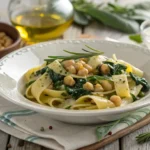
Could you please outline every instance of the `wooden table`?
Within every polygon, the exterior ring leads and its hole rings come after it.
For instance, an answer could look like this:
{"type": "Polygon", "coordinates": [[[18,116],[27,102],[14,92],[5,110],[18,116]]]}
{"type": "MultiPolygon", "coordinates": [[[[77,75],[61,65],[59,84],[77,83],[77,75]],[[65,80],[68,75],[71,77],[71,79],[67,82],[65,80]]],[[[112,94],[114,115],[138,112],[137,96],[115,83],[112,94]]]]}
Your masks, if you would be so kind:
{"type": "MultiPolygon", "coordinates": [[[[94,35],[98,37],[109,37],[115,39],[119,39],[126,35],[124,34],[119,32],[103,26],[96,23],[93,23],[88,26],[89,27],[84,28],[77,26],[73,25],[64,33],[63,38],[69,39],[73,39],[79,37],[82,33],[87,34],[94,35]]],[[[138,145],[135,140],[135,137],[139,134],[145,132],[150,131],[150,125],[148,125],[122,138],[117,140],[109,145],[105,146],[105,147],[98,150],[150,150],[150,143],[146,143],[141,145],[138,145]]],[[[48,149],[28,142],[20,142],[20,140],[16,138],[1,131],[0,132],[0,150],[44,150],[48,150],[48,149]],[[13,148],[8,148],[8,146],[6,146],[10,143],[12,147],[13,148]]],[[[7,22],[9,22],[9,20],[7,14],[7,9],[8,1],[10,0],[1,0],[0,3],[0,20],[7,22]]],[[[118,2],[123,3],[131,3],[131,0],[121,0],[118,2]]],[[[132,2],[136,2],[141,0],[132,0],[132,2]]],[[[98,2],[101,0],[94,0],[98,2]]],[[[107,1],[109,0],[105,0],[103,1],[107,1]]]]}

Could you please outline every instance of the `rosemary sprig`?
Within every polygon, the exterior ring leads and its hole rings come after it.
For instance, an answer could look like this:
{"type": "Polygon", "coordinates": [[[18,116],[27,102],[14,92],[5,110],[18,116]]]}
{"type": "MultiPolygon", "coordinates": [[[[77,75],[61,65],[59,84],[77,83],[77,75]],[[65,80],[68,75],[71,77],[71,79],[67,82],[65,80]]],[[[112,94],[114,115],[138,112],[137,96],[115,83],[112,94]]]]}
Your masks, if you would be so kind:
{"type": "Polygon", "coordinates": [[[63,51],[67,53],[72,55],[68,56],[48,56],[49,59],[45,59],[45,61],[47,61],[49,63],[55,61],[56,59],[60,59],[64,61],[65,60],[67,60],[74,59],[74,60],[82,58],[87,58],[98,55],[102,55],[104,53],[99,50],[97,50],[87,45],[84,45],[90,50],[81,49],[86,53],[81,53],[73,52],[66,50],[63,51]]]}
{"type": "Polygon", "coordinates": [[[150,132],[146,133],[144,133],[139,135],[136,137],[136,141],[140,144],[150,141],[150,132]]]}

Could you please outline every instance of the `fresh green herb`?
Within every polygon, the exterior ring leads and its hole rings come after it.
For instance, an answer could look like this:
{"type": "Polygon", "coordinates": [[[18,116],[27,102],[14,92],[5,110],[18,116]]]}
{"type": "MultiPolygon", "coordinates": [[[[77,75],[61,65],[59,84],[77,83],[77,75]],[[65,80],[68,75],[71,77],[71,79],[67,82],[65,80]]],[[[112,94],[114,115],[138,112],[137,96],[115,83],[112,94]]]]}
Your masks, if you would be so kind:
{"type": "MultiPolygon", "coordinates": [[[[89,16],[93,19],[103,24],[119,30],[128,33],[135,33],[139,32],[139,24],[135,19],[131,19],[130,20],[131,16],[135,15],[135,12],[133,8],[132,7],[122,6],[117,5],[119,4],[113,3],[115,4],[109,3],[105,4],[107,5],[100,4],[102,5],[97,5],[91,2],[89,2],[85,0],[73,0],[72,3],[76,12],[80,12],[81,13],[85,16],[89,16]]],[[[78,20],[78,24],[79,24],[83,25],[82,21],[78,20]]]]}
{"type": "Polygon", "coordinates": [[[136,141],[140,144],[150,141],[150,133],[148,132],[149,133],[144,133],[139,135],[136,137],[136,141]]]}
{"type": "Polygon", "coordinates": [[[108,136],[108,133],[121,121],[119,120],[112,122],[108,124],[99,126],[98,128],[97,126],[96,133],[99,141],[103,139],[102,138],[106,136],[107,134],[108,136]]]}
{"type": "Polygon", "coordinates": [[[136,34],[134,35],[129,35],[129,39],[133,41],[138,43],[142,43],[143,42],[142,38],[140,34],[136,34]]]}
{"type": "Polygon", "coordinates": [[[90,47],[86,45],[85,45],[88,49],[89,47],[89,50],[81,49],[86,53],[80,53],[72,52],[65,50],[63,51],[72,55],[68,56],[49,56],[49,59],[45,59],[45,61],[50,62],[52,62],[58,59],[60,59],[64,61],[65,60],[75,59],[73,60],[83,58],[88,58],[94,56],[100,55],[104,53],[100,51],[90,47]]]}
{"type": "Polygon", "coordinates": [[[139,30],[139,25],[136,21],[124,18],[124,17],[115,13],[110,12],[105,10],[97,10],[90,8],[92,9],[89,9],[85,12],[88,14],[96,20],[103,23],[104,25],[109,26],[115,29],[119,30],[123,32],[130,33],[137,33],[139,30]]]}
{"type": "Polygon", "coordinates": [[[107,3],[95,4],[94,2],[90,1],[91,2],[84,0],[72,0],[72,3],[74,7],[75,13],[74,22],[75,22],[80,25],[87,25],[92,21],[90,20],[95,20],[98,22],[123,32],[130,33],[139,33],[140,29],[140,25],[143,21],[147,19],[147,20],[150,19],[150,2],[147,1],[136,4],[122,6],[115,2],[113,3],[107,3]]]}
{"type": "Polygon", "coordinates": [[[66,86],[65,88],[68,94],[70,95],[75,99],[79,98],[80,96],[87,95],[91,94],[91,92],[84,89],[83,88],[83,84],[87,83],[86,82],[86,79],[76,79],[76,84],[72,87],[66,86]]]}
{"type": "Polygon", "coordinates": [[[142,91],[145,92],[149,91],[150,87],[149,83],[147,82],[145,78],[142,78],[138,77],[130,72],[130,74],[131,78],[135,81],[136,85],[142,84],[141,85],[143,86],[142,91]]]}
{"type": "Polygon", "coordinates": [[[48,67],[47,66],[43,68],[42,69],[37,71],[36,73],[37,77],[39,75],[43,75],[46,71],[48,67]]]}
{"type": "Polygon", "coordinates": [[[45,131],[44,127],[42,127],[41,126],[40,131],[44,132],[42,131],[45,131]]]}
{"type": "Polygon", "coordinates": [[[89,17],[84,14],[80,12],[75,11],[74,14],[74,21],[76,24],[83,25],[84,26],[89,24],[89,17]]]}
{"type": "Polygon", "coordinates": [[[149,11],[150,9],[150,2],[148,1],[144,1],[143,3],[143,1],[140,3],[134,4],[134,9],[147,10],[149,11]]]}
{"type": "Polygon", "coordinates": [[[26,88],[28,88],[31,84],[35,82],[37,80],[32,80],[34,81],[31,81],[26,84],[26,88]]]}
{"type": "Polygon", "coordinates": [[[124,71],[128,68],[124,65],[120,64],[115,64],[112,62],[105,61],[104,63],[108,65],[109,66],[111,71],[110,75],[117,75],[122,74],[122,71],[124,71]]]}
{"type": "Polygon", "coordinates": [[[137,100],[138,100],[138,96],[137,98],[134,94],[130,93],[132,97],[133,101],[133,102],[137,100]]]}
{"type": "Polygon", "coordinates": [[[61,75],[54,72],[52,69],[48,68],[48,70],[47,71],[51,79],[52,79],[53,83],[63,80],[64,76],[61,75]]]}

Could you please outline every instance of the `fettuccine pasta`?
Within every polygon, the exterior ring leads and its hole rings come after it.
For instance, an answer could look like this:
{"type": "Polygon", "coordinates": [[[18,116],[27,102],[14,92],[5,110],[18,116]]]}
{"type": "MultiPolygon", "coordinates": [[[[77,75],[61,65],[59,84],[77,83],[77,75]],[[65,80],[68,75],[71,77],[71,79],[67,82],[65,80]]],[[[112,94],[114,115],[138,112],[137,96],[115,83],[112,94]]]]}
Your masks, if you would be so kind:
{"type": "Polygon", "coordinates": [[[33,68],[27,71],[24,76],[26,82],[25,97],[30,100],[38,103],[44,105],[54,108],[58,108],[80,110],[108,109],[123,106],[133,102],[143,97],[149,90],[149,84],[143,76],[144,75],[143,71],[127,62],[117,59],[115,53],[112,58],[108,58],[102,54],[99,50],[96,50],[88,46],[85,46],[90,50],[84,50],[84,53],[80,53],[64,51],[72,55],[68,56],[50,56],[43,65],[33,68]]]}

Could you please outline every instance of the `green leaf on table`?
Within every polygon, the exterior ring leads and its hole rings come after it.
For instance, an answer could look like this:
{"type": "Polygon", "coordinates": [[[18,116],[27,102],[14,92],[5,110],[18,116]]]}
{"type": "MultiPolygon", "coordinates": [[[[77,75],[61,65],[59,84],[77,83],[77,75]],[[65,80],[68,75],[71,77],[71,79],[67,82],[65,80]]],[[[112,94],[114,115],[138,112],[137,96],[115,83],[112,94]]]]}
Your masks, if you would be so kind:
{"type": "Polygon", "coordinates": [[[85,26],[89,24],[89,18],[87,16],[80,12],[76,11],[74,13],[74,22],[77,24],[85,26]]]}
{"type": "Polygon", "coordinates": [[[138,43],[142,43],[143,42],[142,38],[140,34],[135,34],[133,35],[129,35],[129,39],[133,41],[138,43]]]}
{"type": "Polygon", "coordinates": [[[139,134],[136,138],[136,141],[140,144],[150,141],[150,132],[146,132],[148,133],[139,134]]]}
{"type": "Polygon", "coordinates": [[[135,8],[134,13],[133,15],[129,15],[128,18],[131,19],[136,20],[141,22],[139,23],[141,23],[146,20],[149,19],[150,19],[150,11],[140,9],[136,9],[135,8]]]}
{"type": "Polygon", "coordinates": [[[124,17],[117,14],[109,12],[104,10],[100,10],[92,8],[86,8],[83,10],[86,14],[90,15],[90,16],[98,21],[103,23],[103,24],[119,30],[123,32],[130,33],[135,33],[139,32],[139,26],[138,22],[129,19],[123,18],[124,17]]]}
{"type": "Polygon", "coordinates": [[[100,125],[102,126],[97,127],[96,132],[97,137],[99,141],[103,139],[101,138],[103,138],[107,135],[108,135],[109,132],[111,132],[111,130],[121,121],[119,120],[112,122],[105,125],[100,125]]]}
{"type": "Polygon", "coordinates": [[[141,9],[150,11],[150,1],[144,1],[143,3],[143,1],[139,3],[133,5],[135,9],[141,9]]]}

